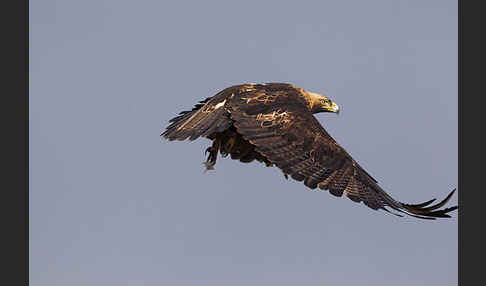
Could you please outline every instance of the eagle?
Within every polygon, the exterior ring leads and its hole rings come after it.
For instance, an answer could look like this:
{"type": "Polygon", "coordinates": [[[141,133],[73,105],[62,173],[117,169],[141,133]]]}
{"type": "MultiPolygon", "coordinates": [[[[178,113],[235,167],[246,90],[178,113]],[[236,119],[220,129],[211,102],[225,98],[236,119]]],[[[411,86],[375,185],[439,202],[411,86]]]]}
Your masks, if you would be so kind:
{"type": "Polygon", "coordinates": [[[373,210],[383,210],[399,216],[403,214],[422,219],[450,218],[448,213],[459,208],[455,206],[441,209],[451,198],[455,189],[443,200],[435,205],[431,205],[434,199],[418,204],[407,204],[394,199],[378,185],[377,181],[356,162],[328,133],[313,115],[322,112],[339,113],[339,106],[324,95],[308,91],[295,85],[287,83],[264,83],[260,84],[248,83],[229,87],[201,101],[190,110],[180,112],[179,115],[169,120],[170,124],[161,135],[170,141],[187,139],[191,141],[201,137],[209,138],[213,144],[204,151],[208,156],[204,164],[206,170],[213,170],[219,153],[223,158],[228,156],[245,164],[255,160],[269,167],[276,166],[282,171],[286,179],[291,178],[304,183],[309,188],[327,190],[334,196],[340,197],[344,194],[353,202],[362,202],[373,210]]]}

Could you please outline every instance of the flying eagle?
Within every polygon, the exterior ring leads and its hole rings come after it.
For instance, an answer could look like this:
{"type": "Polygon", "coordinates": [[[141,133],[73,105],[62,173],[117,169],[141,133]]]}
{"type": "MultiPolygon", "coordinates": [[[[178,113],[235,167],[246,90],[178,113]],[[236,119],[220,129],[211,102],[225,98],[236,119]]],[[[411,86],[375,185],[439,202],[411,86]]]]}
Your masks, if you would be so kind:
{"type": "Polygon", "coordinates": [[[205,150],[209,154],[205,165],[207,170],[214,169],[218,152],[224,157],[229,155],[233,159],[246,163],[256,160],[269,166],[276,166],[283,171],[285,178],[289,176],[298,181],[303,181],[306,186],[312,189],[319,188],[339,197],[344,194],[354,202],[362,202],[367,206],[375,210],[381,209],[391,212],[387,207],[404,214],[423,219],[433,219],[441,217],[450,217],[448,213],[458,208],[457,206],[441,209],[450,199],[455,189],[440,203],[430,206],[435,199],[419,204],[408,204],[395,200],[378,185],[376,180],[361,167],[325,130],[312,114],[323,112],[339,113],[339,106],[325,96],[305,90],[297,86],[285,83],[267,83],[265,84],[244,84],[232,86],[221,91],[215,95],[199,102],[192,110],[180,112],[178,116],[171,119],[171,123],[161,135],[170,140],[194,140],[201,136],[212,140],[212,146],[205,150]]]}

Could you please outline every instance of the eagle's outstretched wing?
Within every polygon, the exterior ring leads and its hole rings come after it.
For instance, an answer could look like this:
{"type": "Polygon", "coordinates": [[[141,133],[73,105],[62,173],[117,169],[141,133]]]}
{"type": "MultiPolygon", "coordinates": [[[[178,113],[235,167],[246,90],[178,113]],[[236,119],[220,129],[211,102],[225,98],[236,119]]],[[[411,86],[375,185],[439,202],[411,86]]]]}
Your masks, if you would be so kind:
{"type": "Polygon", "coordinates": [[[226,89],[213,96],[199,102],[192,110],[179,113],[180,114],[170,120],[171,124],[167,128],[161,135],[170,140],[177,140],[182,141],[188,138],[192,141],[201,136],[206,137],[216,132],[220,132],[228,128],[232,123],[228,112],[225,107],[226,99],[233,93],[238,92],[241,86],[235,86],[226,89]]]}
{"type": "Polygon", "coordinates": [[[434,200],[419,204],[405,204],[394,199],[385,192],[377,183],[324,129],[298,96],[274,96],[270,93],[249,93],[243,96],[236,96],[232,98],[229,107],[230,115],[238,132],[247,140],[256,146],[256,150],[295,180],[304,182],[307,187],[314,189],[318,187],[325,190],[336,196],[344,195],[356,202],[362,202],[369,207],[376,210],[381,209],[388,211],[387,207],[399,212],[420,218],[431,219],[438,217],[450,217],[447,213],[456,209],[458,206],[438,210],[452,197],[453,191],[441,202],[433,206],[429,206],[434,200]]]}

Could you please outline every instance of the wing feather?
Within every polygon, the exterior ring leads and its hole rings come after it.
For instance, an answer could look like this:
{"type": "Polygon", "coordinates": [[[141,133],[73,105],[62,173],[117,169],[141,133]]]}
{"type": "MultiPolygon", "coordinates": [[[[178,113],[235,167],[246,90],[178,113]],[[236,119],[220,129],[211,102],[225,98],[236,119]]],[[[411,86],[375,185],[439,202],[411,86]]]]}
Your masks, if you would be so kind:
{"type": "Polygon", "coordinates": [[[230,115],[238,132],[252,144],[256,146],[256,150],[294,179],[298,181],[303,181],[306,186],[312,189],[318,188],[328,190],[332,194],[339,197],[344,194],[354,202],[362,202],[371,209],[377,210],[381,209],[390,212],[388,208],[408,215],[425,219],[434,219],[438,217],[450,217],[447,213],[458,208],[454,207],[434,211],[447,203],[452,193],[445,200],[433,206],[426,208],[432,201],[421,204],[405,204],[394,199],[390,196],[378,185],[376,180],[361,167],[326,131],[315,118],[305,104],[300,95],[288,91],[277,95],[271,90],[260,91],[256,93],[249,93],[242,97],[234,97],[231,102],[230,109],[230,115]]]}
{"type": "Polygon", "coordinates": [[[191,141],[196,139],[201,136],[206,137],[215,132],[220,132],[230,127],[232,123],[226,108],[227,101],[229,97],[240,90],[244,85],[235,86],[225,89],[214,96],[201,101],[190,111],[183,111],[177,116],[168,121],[171,123],[161,135],[170,140],[177,140],[182,141],[188,138],[191,141]]]}

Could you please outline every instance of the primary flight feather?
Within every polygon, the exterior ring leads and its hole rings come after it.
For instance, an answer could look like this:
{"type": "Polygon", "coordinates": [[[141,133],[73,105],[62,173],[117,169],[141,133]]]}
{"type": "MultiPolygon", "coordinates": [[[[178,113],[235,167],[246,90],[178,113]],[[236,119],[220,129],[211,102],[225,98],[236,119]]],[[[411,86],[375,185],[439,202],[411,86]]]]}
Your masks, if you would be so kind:
{"type": "Polygon", "coordinates": [[[339,106],[323,95],[307,91],[297,86],[285,83],[267,83],[265,84],[245,84],[232,86],[200,102],[191,111],[184,111],[170,120],[170,124],[162,135],[169,140],[194,140],[201,136],[212,140],[212,146],[205,150],[209,153],[206,163],[206,170],[214,169],[218,153],[225,157],[229,155],[233,159],[245,162],[256,160],[270,166],[276,166],[282,170],[286,178],[290,176],[297,181],[303,181],[306,186],[312,189],[319,188],[325,190],[336,196],[346,195],[351,201],[360,202],[375,210],[381,209],[388,211],[387,207],[401,213],[424,219],[433,219],[441,217],[450,217],[448,213],[455,210],[457,206],[441,209],[453,195],[455,189],[440,203],[430,206],[435,199],[419,204],[406,204],[393,199],[376,182],[326,131],[312,114],[323,112],[339,113],[339,106]]]}

